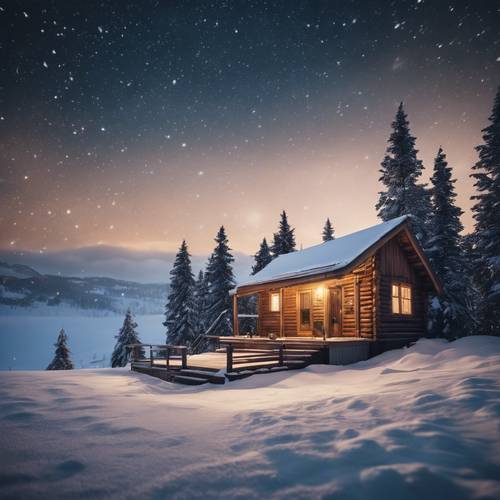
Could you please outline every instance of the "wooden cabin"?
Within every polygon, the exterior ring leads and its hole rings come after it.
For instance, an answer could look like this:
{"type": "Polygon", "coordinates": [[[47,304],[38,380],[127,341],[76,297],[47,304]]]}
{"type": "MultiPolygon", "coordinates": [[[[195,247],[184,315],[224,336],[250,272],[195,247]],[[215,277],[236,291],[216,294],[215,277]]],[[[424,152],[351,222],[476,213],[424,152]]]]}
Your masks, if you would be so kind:
{"type": "MultiPolygon", "coordinates": [[[[149,358],[135,353],[130,369],[183,384],[222,383],[255,374],[303,368],[313,363],[348,364],[366,359],[387,349],[400,347],[426,335],[427,309],[429,295],[441,294],[441,286],[411,229],[411,217],[403,216],[322,244],[278,257],[262,270],[236,286],[233,296],[234,336],[205,335],[199,339],[210,340],[213,352],[189,356],[187,346],[149,346],[149,358]],[[251,295],[257,297],[257,335],[239,331],[238,298],[251,295]]],[[[137,351],[144,351],[144,344],[135,345],[137,351]]]]}
{"type": "Polygon", "coordinates": [[[238,328],[238,298],[250,295],[258,296],[257,336],[261,338],[334,341],[365,339],[376,343],[377,349],[372,349],[372,354],[391,346],[396,347],[426,335],[427,306],[429,294],[441,294],[441,286],[426,256],[412,232],[410,216],[403,216],[351,234],[299,251],[280,256],[258,273],[237,285],[233,295],[235,337],[245,335],[238,328]]]}

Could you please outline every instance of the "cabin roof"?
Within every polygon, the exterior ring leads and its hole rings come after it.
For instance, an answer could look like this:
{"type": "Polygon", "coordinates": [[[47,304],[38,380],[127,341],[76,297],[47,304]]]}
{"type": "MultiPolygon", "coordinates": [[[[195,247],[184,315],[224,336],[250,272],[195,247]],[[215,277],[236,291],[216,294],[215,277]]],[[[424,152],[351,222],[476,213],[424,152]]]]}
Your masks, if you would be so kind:
{"type": "MultiPolygon", "coordinates": [[[[272,261],[261,271],[243,280],[237,284],[236,291],[240,288],[321,274],[340,271],[354,263],[359,257],[365,254],[381,240],[391,233],[398,232],[397,228],[406,226],[406,222],[410,220],[410,216],[404,215],[359,231],[292,253],[281,255],[272,261]]],[[[432,274],[431,279],[436,278],[432,274]]]]}

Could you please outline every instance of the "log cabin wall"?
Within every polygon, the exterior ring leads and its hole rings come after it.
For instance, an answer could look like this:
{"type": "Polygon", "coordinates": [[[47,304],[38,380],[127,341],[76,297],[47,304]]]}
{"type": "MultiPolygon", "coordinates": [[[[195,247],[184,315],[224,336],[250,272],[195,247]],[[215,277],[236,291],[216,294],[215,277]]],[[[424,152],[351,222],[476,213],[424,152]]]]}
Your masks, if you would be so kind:
{"type": "Polygon", "coordinates": [[[270,293],[272,289],[263,291],[258,294],[258,313],[257,332],[258,334],[267,336],[270,334],[274,334],[278,336],[280,333],[280,312],[274,312],[270,311],[270,293]]]}
{"type": "MultiPolygon", "coordinates": [[[[313,336],[312,329],[305,331],[299,331],[298,317],[299,303],[299,293],[303,291],[311,291],[312,301],[312,319],[311,324],[321,322],[325,328],[327,336],[333,336],[332,326],[329,320],[331,316],[329,300],[329,288],[334,287],[341,287],[342,293],[341,303],[342,311],[342,319],[340,330],[342,336],[373,338],[374,308],[375,301],[373,296],[374,268],[374,257],[370,257],[367,261],[359,266],[351,273],[338,279],[320,280],[310,283],[283,288],[283,298],[281,306],[283,310],[283,335],[287,337],[302,336],[313,336]],[[323,290],[322,296],[318,296],[314,291],[321,286],[323,290]]],[[[280,312],[270,312],[270,292],[279,292],[278,288],[267,287],[258,293],[258,316],[257,331],[258,335],[267,336],[271,334],[280,336],[280,312]]]]}
{"type": "Polygon", "coordinates": [[[374,334],[374,313],[376,289],[374,285],[375,281],[375,261],[374,257],[370,257],[361,265],[354,270],[355,282],[357,290],[357,295],[359,302],[359,309],[357,318],[359,335],[364,338],[373,338],[374,334]]]}
{"type": "Polygon", "coordinates": [[[397,238],[393,238],[375,254],[375,287],[379,289],[376,295],[375,313],[376,325],[376,338],[383,339],[392,339],[424,336],[426,332],[426,308],[427,294],[422,277],[416,273],[415,268],[410,263],[408,256],[402,248],[397,238]],[[412,290],[412,311],[411,315],[396,314],[392,312],[392,283],[406,283],[410,285],[412,290]]]}

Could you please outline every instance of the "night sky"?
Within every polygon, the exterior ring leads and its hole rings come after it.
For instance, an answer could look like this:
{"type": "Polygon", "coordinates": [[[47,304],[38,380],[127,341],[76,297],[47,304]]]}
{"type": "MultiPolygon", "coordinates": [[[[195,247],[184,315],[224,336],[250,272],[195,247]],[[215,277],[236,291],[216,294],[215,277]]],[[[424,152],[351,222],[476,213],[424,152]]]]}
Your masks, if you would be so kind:
{"type": "Polygon", "coordinates": [[[31,1],[0,1],[0,248],[12,252],[30,251],[48,253],[102,245],[143,252],[172,252],[185,237],[193,254],[205,256],[214,247],[213,238],[219,226],[225,224],[234,251],[253,255],[264,235],[270,240],[282,208],[286,209],[300,245],[317,244],[325,218],[330,216],[339,236],[377,222],[375,209],[380,165],[397,105],[403,100],[428,178],[437,149],[442,145],[458,179],[459,204],[466,210],[463,222],[471,230],[470,199],[473,189],[468,173],[477,156],[473,147],[481,142],[480,131],[486,125],[500,77],[500,4],[496,1],[443,2],[438,0],[325,2],[229,1],[214,2],[164,1],[31,1]]]}

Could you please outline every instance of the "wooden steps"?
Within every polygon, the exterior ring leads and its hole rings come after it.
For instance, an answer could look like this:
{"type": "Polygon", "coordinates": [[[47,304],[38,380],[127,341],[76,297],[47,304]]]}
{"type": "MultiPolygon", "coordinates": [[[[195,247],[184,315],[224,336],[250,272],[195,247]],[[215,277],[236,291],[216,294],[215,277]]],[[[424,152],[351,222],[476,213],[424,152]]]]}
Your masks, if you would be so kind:
{"type": "Polygon", "coordinates": [[[152,367],[147,364],[142,364],[136,363],[131,366],[131,370],[135,371],[159,378],[166,381],[188,385],[199,385],[207,383],[220,384],[225,384],[225,377],[218,374],[218,370],[214,369],[203,369],[199,368],[185,369],[173,367],[168,370],[165,369],[165,367],[157,366],[152,367]]]}

